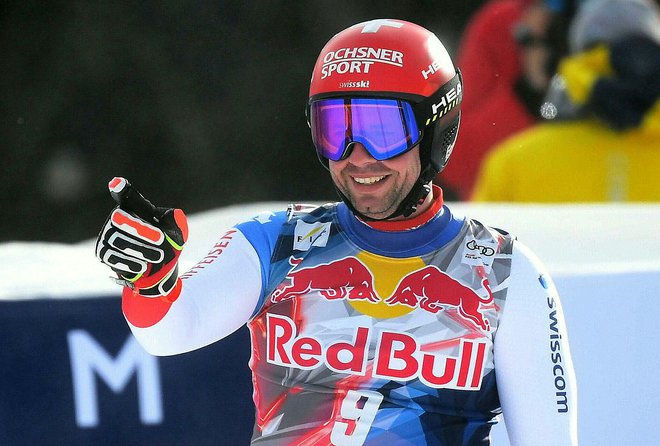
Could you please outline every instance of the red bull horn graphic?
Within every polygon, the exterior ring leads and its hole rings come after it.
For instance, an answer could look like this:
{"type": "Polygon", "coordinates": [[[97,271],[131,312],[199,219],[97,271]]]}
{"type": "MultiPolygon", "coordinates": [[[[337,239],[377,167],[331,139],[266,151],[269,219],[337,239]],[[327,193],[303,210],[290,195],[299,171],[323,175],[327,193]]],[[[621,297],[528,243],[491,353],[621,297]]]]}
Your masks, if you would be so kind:
{"type": "Polygon", "coordinates": [[[472,289],[462,284],[433,265],[429,265],[404,277],[393,294],[385,300],[389,304],[401,304],[413,307],[417,306],[432,313],[443,310],[445,306],[456,307],[460,315],[464,318],[471,321],[485,331],[490,331],[490,326],[488,320],[484,318],[480,308],[482,304],[486,305],[493,302],[493,297],[487,279],[482,279],[482,285],[488,293],[488,297],[483,298],[472,289]]]}
{"type": "MultiPolygon", "coordinates": [[[[355,257],[349,257],[340,260],[307,268],[302,268],[287,275],[287,279],[290,281],[289,285],[276,289],[272,294],[271,299],[274,303],[313,291],[319,291],[321,295],[330,300],[335,299],[365,299],[375,303],[379,301],[373,287],[373,275],[367,267],[355,257]]],[[[302,261],[291,257],[289,263],[294,267],[302,261]]]]}
{"type": "Polygon", "coordinates": [[[334,261],[296,270],[295,267],[303,261],[292,256],[289,261],[292,267],[283,284],[273,291],[270,298],[273,304],[312,292],[317,292],[326,299],[331,300],[345,299],[351,301],[362,301],[374,304],[384,304],[392,308],[401,306],[413,309],[418,308],[436,314],[448,307],[454,308],[459,316],[484,331],[490,331],[490,323],[484,315],[485,308],[494,301],[487,278],[483,278],[481,283],[487,295],[482,297],[476,291],[453,278],[433,265],[427,265],[403,275],[394,290],[383,300],[376,291],[374,274],[362,261],[355,257],[348,257],[334,261]]]}

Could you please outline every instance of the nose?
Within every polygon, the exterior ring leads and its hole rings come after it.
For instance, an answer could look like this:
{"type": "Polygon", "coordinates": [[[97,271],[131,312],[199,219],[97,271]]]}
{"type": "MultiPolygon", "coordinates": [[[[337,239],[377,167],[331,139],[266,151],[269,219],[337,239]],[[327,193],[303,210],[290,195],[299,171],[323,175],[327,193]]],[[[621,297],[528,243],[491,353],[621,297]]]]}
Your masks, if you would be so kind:
{"type": "Polygon", "coordinates": [[[349,154],[346,160],[350,163],[357,166],[372,163],[376,161],[367,150],[363,144],[355,142],[351,145],[349,154]]]}

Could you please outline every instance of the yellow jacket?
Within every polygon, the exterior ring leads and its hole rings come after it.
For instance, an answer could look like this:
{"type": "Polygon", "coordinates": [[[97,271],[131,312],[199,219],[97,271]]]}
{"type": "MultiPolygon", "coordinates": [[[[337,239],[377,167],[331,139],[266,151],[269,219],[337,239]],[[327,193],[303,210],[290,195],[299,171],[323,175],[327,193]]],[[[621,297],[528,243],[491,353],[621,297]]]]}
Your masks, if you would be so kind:
{"type": "Polygon", "coordinates": [[[622,132],[615,131],[595,120],[589,120],[542,123],[513,136],[491,150],[482,167],[472,199],[478,201],[545,202],[660,201],[660,103],[656,103],[646,116],[641,127],[622,132]]]}

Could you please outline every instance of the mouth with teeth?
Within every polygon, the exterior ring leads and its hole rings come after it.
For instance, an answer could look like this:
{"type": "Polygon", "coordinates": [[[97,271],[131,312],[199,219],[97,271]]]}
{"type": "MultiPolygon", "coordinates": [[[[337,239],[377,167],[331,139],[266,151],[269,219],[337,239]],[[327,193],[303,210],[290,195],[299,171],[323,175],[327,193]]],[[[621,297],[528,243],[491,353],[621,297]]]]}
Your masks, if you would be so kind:
{"type": "Polygon", "coordinates": [[[368,185],[377,183],[384,179],[387,175],[383,175],[381,176],[368,177],[364,178],[353,177],[354,181],[358,183],[359,184],[368,185]]]}

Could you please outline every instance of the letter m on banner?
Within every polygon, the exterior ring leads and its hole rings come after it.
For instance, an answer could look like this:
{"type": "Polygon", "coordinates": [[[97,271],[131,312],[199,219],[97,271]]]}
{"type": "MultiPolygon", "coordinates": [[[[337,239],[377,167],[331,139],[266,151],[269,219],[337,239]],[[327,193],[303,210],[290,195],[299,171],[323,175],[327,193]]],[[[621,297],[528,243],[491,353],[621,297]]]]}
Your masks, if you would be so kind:
{"type": "Polygon", "coordinates": [[[115,359],[86,331],[82,330],[70,330],[67,335],[72,373],[77,426],[84,428],[98,427],[99,420],[98,398],[95,375],[100,377],[114,393],[118,394],[125,388],[133,374],[137,373],[137,383],[140,419],[143,424],[160,424],[163,419],[162,399],[159,369],[157,359],[144,351],[133,337],[130,335],[115,359]]]}

